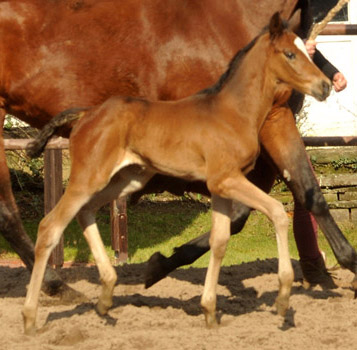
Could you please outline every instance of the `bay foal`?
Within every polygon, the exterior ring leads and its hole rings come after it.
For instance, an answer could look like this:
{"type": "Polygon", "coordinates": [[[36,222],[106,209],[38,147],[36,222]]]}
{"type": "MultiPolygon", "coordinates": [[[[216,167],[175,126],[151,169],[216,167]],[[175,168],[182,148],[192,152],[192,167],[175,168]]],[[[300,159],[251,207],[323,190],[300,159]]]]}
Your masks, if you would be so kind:
{"type": "MultiPolygon", "coordinates": [[[[278,100],[284,105],[290,94],[292,88],[321,100],[329,96],[330,82],[310,60],[300,39],[284,27],[279,15],[275,14],[271,19],[268,30],[259,36],[233,58],[227,71],[215,85],[197,94],[175,102],[155,102],[127,97],[112,97],[99,106],[78,112],[78,121],[70,137],[71,173],[67,189],[58,204],[40,223],[35,250],[35,263],[23,311],[25,333],[34,334],[39,294],[48,257],[68,224],[76,214],[97,264],[102,284],[102,291],[96,308],[100,314],[106,314],[112,303],[112,296],[117,277],[106,253],[95,220],[95,214],[98,208],[118,196],[124,196],[142,188],[156,172],[192,180],[206,181],[212,196],[212,224],[210,244],[212,250],[201,303],[208,327],[216,324],[216,288],[221,263],[230,235],[230,224],[233,201],[238,201],[267,215],[276,229],[279,259],[278,275],[280,286],[276,303],[279,314],[284,314],[287,308],[293,277],[293,272],[289,256],[287,235],[288,219],[281,204],[270,197],[247,180],[245,174],[252,169],[259,152],[258,134],[267,114],[278,100]]],[[[66,123],[66,112],[56,118],[66,123]]],[[[73,117],[73,111],[67,115],[73,117]]]]}

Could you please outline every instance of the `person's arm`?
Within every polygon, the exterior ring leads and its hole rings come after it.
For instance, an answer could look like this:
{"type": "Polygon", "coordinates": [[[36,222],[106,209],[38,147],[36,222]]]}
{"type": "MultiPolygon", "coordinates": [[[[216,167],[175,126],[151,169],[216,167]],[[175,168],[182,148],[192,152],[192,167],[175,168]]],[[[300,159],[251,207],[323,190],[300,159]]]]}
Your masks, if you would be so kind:
{"type": "Polygon", "coordinates": [[[331,79],[334,88],[336,92],[341,91],[345,89],[347,85],[347,81],[343,74],[323,56],[321,52],[316,49],[316,42],[313,40],[308,40],[305,42],[306,48],[308,53],[312,58],[314,62],[322,71],[325,75],[331,79]]]}
{"type": "Polygon", "coordinates": [[[337,68],[333,65],[323,56],[321,52],[316,49],[313,58],[314,63],[318,66],[325,75],[332,80],[335,74],[339,72],[337,68]]]}
{"type": "Polygon", "coordinates": [[[330,78],[333,84],[333,86],[336,92],[339,92],[343,90],[347,87],[347,81],[344,75],[324,57],[320,51],[316,50],[313,59],[314,63],[319,67],[326,76],[330,78]]]}

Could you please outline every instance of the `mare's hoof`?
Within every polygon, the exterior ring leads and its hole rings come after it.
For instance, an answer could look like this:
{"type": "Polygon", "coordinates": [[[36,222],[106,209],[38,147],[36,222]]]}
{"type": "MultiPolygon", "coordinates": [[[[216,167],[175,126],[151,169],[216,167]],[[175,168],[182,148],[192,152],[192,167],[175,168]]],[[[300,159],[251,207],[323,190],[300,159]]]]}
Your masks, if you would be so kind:
{"type": "Polygon", "coordinates": [[[43,285],[42,286],[42,291],[46,294],[50,296],[58,296],[61,292],[61,290],[65,284],[64,283],[62,280],[51,280],[49,281],[44,281],[43,285]]]}
{"type": "Polygon", "coordinates": [[[61,303],[66,304],[77,304],[89,302],[89,299],[82,293],[77,291],[65,284],[63,284],[60,289],[57,293],[56,295],[59,296],[61,303]]]}
{"type": "Polygon", "coordinates": [[[61,289],[66,285],[63,281],[58,273],[49,266],[47,266],[44,276],[44,278],[42,286],[42,291],[46,294],[50,296],[55,296],[61,293],[61,289]]]}
{"type": "Polygon", "coordinates": [[[160,253],[158,252],[157,252],[152,255],[148,261],[146,270],[145,275],[145,288],[149,288],[150,287],[162,279],[167,276],[167,274],[171,271],[167,271],[165,267],[166,267],[165,263],[167,259],[167,258],[160,253]]]}
{"type": "Polygon", "coordinates": [[[48,266],[46,269],[42,286],[42,291],[47,295],[59,298],[60,302],[67,304],[71,304],[85,302],[90,301],[85,296],[85,295],[77,291],[70,287],[62,280],[57,272],[48,266]]]}
{"type": "Polygon", "coordinates": [[[325,263],[322,256],[317,259],[309,261],[300,261],[301,270],[302,270],[304,281],[304,287],[309,288],[314,285],[319,285],[326,290],[333,289],[337,288],[337,287],[330,272],[326,269],[325,263]]]}

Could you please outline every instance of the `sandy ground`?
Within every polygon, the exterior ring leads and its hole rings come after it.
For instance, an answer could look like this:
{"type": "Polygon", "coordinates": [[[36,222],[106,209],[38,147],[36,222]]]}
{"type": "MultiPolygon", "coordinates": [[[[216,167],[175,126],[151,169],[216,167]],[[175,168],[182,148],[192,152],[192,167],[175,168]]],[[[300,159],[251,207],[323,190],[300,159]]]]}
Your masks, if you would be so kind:
{"type": "Polygon", "coordinates": [[[143,349],[193,349],[197,350],[220,349],[304,349],[357,349],[357,303],[349,286],[353,276],[350,272],[340,269],[335,272],[339,288],[325,292],[319,287],[304,289],[299,279],[301,275],[297,262],[293,261],[297,280],[293,286],[290,309],[285,319],[275,314],[273,305],[278,285],[276,273],[277,261],[273,259],[223,268],[218,289],[218,309],[221,320],[220,327],[213,329],[206,329],[199,305],[206,269],[193,269],[179,270],[149,289],[145,289],[142,283],[146,264],[117,266],[119,279],[114,294],[114,305],[106,318],[100,318],[93,309],[100,289],[96,267],[73,267],[62,269],[61,273],[70,286],[86,295],[88,302],[64,304],[55,299],[42,295],[37,319],[38,333],[36,337],[24,336],[21,311],[30,274],[22,267],[0,266],[0,350],[73,349],[80,350],[143,349]]]}

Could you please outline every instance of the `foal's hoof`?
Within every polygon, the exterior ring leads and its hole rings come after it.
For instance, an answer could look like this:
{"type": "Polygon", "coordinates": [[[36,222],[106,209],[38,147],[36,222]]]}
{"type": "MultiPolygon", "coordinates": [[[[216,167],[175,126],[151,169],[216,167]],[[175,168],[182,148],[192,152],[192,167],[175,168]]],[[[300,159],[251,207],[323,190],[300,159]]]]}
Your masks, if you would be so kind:
{"type": "Polygon", "coordinates": [[[100,316],[102,316],[106,315],[108,311],[112,305],[105,305],[103,302],[99,300],[98,303],[97,303],[95,308],[97,312],[100,316]]]}
{"type": "Polygon", "coordinates": [[[279,297],[279,295],[276,299],[275,304],[277,311],[278,315],[285,317],[287,311],[289,307],[289,298],[285,297],[279,297]]]}
{"type": "Polygon", "coordinates": [[[25,335],[33,337],[36,335],[36,327],[32,326],[34,327],[25,328],[24,333],[25,335]]]}
{"type": "Polygon", "coordinates": [[[35,324],[33,318],[27,317],[26,318],[25,313],[23,310],[22,314],[24,323],[24,334],[30,336],[35,336],[36,334],[36,329],[35,324]]]}
{"type": "Polygon", "coordinates": [[[206,327],[209,328],[214,328],[218,326],[218,322],[216,317],[216,313],[214,312],[209,312],[203,308],[203,310],[205,317],[206,327]]]}

